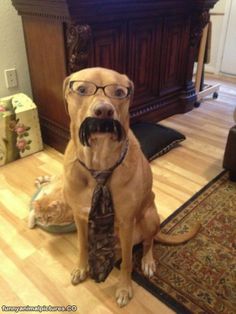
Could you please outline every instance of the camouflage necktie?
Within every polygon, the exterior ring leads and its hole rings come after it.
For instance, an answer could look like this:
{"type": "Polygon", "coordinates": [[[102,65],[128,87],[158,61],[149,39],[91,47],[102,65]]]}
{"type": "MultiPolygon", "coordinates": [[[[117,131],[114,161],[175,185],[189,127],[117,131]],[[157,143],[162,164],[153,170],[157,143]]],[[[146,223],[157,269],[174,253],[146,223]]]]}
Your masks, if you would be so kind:
{"type": "Polygon", "coordinates": [[[111,193],[106,184],[108,179],[114,170],[116,168],[121,164],[125,157],[128,149],[128,141],[126,141],[120,156],[116,163],[109,169],[100,171],[89,169],[80,159],[79,161],[82,166],[87,169],[97,182],[92,197],[91,208],[88,220],[88,260],[90,277],[97,282],[101,282],[105,280],[113,268],[115,261],[115,246],[116,242],[114,232],[114,224],[115,216],[111,193]]]}

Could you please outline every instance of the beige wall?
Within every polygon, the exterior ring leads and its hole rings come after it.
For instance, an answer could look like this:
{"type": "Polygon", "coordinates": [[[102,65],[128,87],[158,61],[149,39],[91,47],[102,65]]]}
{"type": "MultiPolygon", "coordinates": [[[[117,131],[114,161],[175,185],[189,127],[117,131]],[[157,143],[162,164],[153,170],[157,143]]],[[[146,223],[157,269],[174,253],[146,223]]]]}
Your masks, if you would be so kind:
{"type": "Polygon", "coordinates": [[[225,41],[224,45],[222,62],[221,64],[220,71],[230,75],[236,76],[236,31],[235,33],[236,27],[236,0],[231,0],[231,3],[229,15],[226,31],[225,41]]]}
{"type": "MultiPolygon", "coordinates": [[[[211,49],[211,54],[210,63],[206,65],[206,71],[215,73],[216,71],[217,73],[217,66],[218,58],[220,57],[219,54],[221,53],[220,49],[220,45],[222,38],[221,38],[223,34],[223,25],[225,17],[225,15],[212,15],[210,19],[211,19],[212,24],[212,28],[211,49]]],[[[226,0],[219,0],[211,11],[211,13],[221,13],[225,14],[226,0]]]]}
{"type": "MultiPolygon", "coordinates": [[[[212,11],[210,12],[214,13],[221,13],[225,14],[216,16],[212,15],[211,17],[212,25],[212,30],[211,53],[211,58],[210,63],[206,65],[205,70],[212,73],[220,73],[222,70],[222,59],[224,59],[225,47],[226,42],[227,28],[229,23],[229,19],[232,8],[232,0],[219,0],[212,11]]],[[[231,60],[226,60],[229,62],[231,60]]],[[[234,51],[231,52],[234,53],[234,51]]],[[[230,68],[230,63],[229,66],[230,68]]]]}
{"type": "Polygon", "coordinates": [[[30,96],[32,95],[29,74],[28,66],[25,47],[22,25],[21,18],[17,14],[16,10],[12,5],[11,0],[0,0],[1,4],[0,5],[0,97],[2,97],[14,94],[18,92],[23,92],[30,96]],[[9,69],[11,68],[16,68],[17,72],[18,83],[18,87],[7,89],[5,82],[4,71],[5,69],[9,69]]]}

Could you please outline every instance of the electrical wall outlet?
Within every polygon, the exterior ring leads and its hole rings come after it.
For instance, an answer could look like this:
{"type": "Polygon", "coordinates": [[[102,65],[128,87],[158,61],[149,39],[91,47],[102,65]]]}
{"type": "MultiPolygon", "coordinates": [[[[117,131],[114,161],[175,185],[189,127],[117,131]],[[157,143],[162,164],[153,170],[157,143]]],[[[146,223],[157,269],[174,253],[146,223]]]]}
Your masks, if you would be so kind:
{"type": "Polygon", "coordinates": [[[7,69],[4,71],[5,75],[5,80],[7,89],[8,88],[12,88],[17,86],[18,84],[17,77],[17,73],[15,68],[11,68],[13,69],[7,69]]]}

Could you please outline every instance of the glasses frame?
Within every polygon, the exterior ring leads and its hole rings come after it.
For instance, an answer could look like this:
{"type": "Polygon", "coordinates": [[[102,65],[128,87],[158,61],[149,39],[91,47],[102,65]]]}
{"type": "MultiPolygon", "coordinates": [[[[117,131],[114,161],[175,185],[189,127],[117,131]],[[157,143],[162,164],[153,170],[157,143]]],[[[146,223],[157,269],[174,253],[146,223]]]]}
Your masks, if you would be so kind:
{"type": "Polygon", "coordinates": [[[92,82],[88,81],[76,80],[74,80],[69,82],[69,87],[71,91],[77,94],[82,97],[95,95],[97,93],[98,89],[102,89],[105,96],[106,96],[113,99],[117,99],[119,100],[124,99],[129,97],[132,91],[132,89],[123,85],[119,84],[108,84],[104,86],[99,86],[92,82]],[[94,93],[87,95],[81,95],[77,92],[72,89],[74,82],[78,82],[87,83],[94,85],[96,88],[94,92],[94,93]],[[112,97],[107,95],[105,91],[105,88],[109,86],[121,86],[127,89],[128,92],[127,95],[121,98],[117,97],[112,97]]]}

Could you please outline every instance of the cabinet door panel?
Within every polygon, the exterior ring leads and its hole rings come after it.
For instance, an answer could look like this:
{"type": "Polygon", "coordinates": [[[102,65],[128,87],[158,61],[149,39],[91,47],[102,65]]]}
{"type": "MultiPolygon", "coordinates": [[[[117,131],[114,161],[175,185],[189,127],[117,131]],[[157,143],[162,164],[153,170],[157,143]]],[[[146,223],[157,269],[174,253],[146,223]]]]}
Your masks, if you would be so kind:
{"type": "Polygon", "coordinates": [[[128,64],[127,66],[128,74],[133,81],[135,85],[135,94],[134,99],[133,106],[137,106],[141,105],[146,102],[154,99],[158,95],[159,69],[159,60],[161,40],[161,24],[159,20],[155,19],[148,20],[134,21],[129,24],[129,36],[128,59],[128,64]]]}
{"type": "Polygon", "coordinates": [[[109,68],[121,72],[125,72],[126,58],[126,45],[125,41],[126,31],[126,25],[121,23],[114,23],[110,24],[105,22],[104,24],[92,25],[92,46],[91,59],[90,66],[99,66],[109,68]]]}
{"type": "Polygon", "coordinates": [[[186,65],[187,59],[186,52],[187,54],[187,43],[186,36],[189,32],[188,33],[189,24],[183,16],[179,18],[167,18],[164,23],[164,28],[162,44],[161,65],[160,95],[164,95],[170,92],[173,92],[181,88],[184,82],[186,65]]]}
{"type": "Polygon", "coordinates": [[[36,20],[32,17],[28,17],[23,20],[24,31],[31,77],[34,100],[38,106],[40,116],[44,117],[50,121],[50,120],[61,126],[68,128],[68,118],[65,112],[62,96],[62,87],[63,81],[66,76],[65,55],[64,47],[63,28],[60,22],[55,22],[53,23],[47,20],[36,20]]]}

